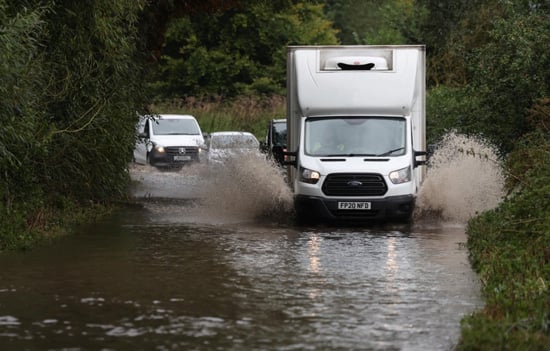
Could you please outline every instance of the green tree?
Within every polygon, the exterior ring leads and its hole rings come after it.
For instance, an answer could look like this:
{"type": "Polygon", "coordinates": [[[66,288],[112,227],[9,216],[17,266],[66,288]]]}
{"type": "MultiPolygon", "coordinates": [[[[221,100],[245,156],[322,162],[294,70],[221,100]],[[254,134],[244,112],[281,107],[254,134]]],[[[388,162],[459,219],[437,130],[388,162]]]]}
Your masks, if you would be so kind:
{"type": "Polygon", "coordinates": [[[126,184],[124,171],[130,158],[134,135],[135,112],[143,104],[141,89],[141,67],[136,59],[137,53],[136,49],[138,16],[144,5],[143,1],[109,1],[77,2],[68,1],[57,1],[45,19],[48,24],[47,50],[45,54],[49,75],[47,89],[42,97],[49,128],[40,136],[46,144],[46,157],[41,160],[41,180],[51,191],[81,199],[104,200],[115,194],[123,195],[126,184]]]}
{"type": "Polygon", "coordinates": [[[368,45],[414,44],[417,42],[409,41],[403,34],[404,27],[403,22],[407,20],[409,32],[416,22],[412,20],[413,12],[415,8],[413,0],[386,0],[382,1],[376,0],[328,0],[326,7],[326,12],[329,18],[333,20],[335,28],[339,29],[338,38],[342,44],[351,45],[368,45]]]}
{"type": "MultiPolygon", "coordinates": [[[[548,96],[550,86],[549,55],[545,45],[550,39],[550,22],[547,8],[543,6],[535,6],[533,2],[523,2],[509,3],[496,0],[493,8],[487,7],[487,2],[471,9],[473,17],[467,17],[457,27],[458,33],[453,32],[450,36],[452,45],[447,48],[440,48],[440,55],[436,54],[434,59],[439,61],[428,66],[428,69],[438,67],[446,72],[439,76],[441,81],[446,83],[447,87],[455,87],[453,95],[431,92],[429,96],[437,100],[428,102],[428,106],[441,106],[433,111],[427,116],[436,124],[442,121],[447,121],[447,128],[456,128],[467,133],[483,134],[500,147],[503,154],[510,152],[519,138],[532,130],[532,126],[526,123],[528,109],[532,107],[535,101],[548,96]],[[475,27],[479,32],[470,31],[459,39],[459,34],[464,32],[467,24],[474,22],[479,24],[475,27]]],[[[435,90],[448,91],[446,87],[441,86],[435,90]]]]}
{"type": "Polygon", "coordinates": [[[144,6],[144,1],[98,1],[90,2],[58,1],[22,1],[0,0],[0,96],[0,154],[0,218],[4,224],[0,230],[0,249],[19,240],[24,242],[36,223],[45,226],[44,213],[50,209],[63,209],[66,203],[108,201],[124,195],[128,181],[127,167],[135,137],[135,113],[143,105],[142,80],[143,72],[140,55],[136,49],[139,15],[144,6]]]}
{"type": "Polygon", "coordinates": [[[519,138],[533,129],[527,122],[528,111],[538,99],[550,96],[550,55],[546,46],[550,39],[550,18],[547,10],[533,8],[531,3],[527,3],[523,6],[515,5],[506,5],[504,16],[493,21],[493,28],[489,33],[489,39],[486,45],[472,52],[470,71],[471,87],[481,98],[476,124],[489,136],[500,145],[505,153],[511,151],[519,138]]]}
{"type": "Polygon", "coordinates": [[[42,190],[38,184],[33,165],[37,155],[42,158],[41,143],[35,136],[43,127],[43,114],[40,103],[42,91],[45,87],[45,73],[43,69],[43,57],[40,46],[45,25],[42,17],[48,8],[38,6],[21,11],[13,8],[8,0],[0,0],[0,172],[0,221],[2,225],[0,229],[0,250],[15,240],[13,233],[20,235],[21,241],[26,241],[26,213],[41,205],[42,190]]]}
{"type": "Polygon", "coordinates": [[[160,69],[151,86],[159,97],[216,95],[233,96],[245,93],[255,93],[266,94],[283,92],[286,75],[286,46],[294,44],[337,44],[336,32],[331,26],[331,22],[325,19],[322,6],[307,3],[287,4],[280,2],[261,2],[249,1],[246,6],[221,13],[200,13],[174,20],[169,27],[160,69]]]}

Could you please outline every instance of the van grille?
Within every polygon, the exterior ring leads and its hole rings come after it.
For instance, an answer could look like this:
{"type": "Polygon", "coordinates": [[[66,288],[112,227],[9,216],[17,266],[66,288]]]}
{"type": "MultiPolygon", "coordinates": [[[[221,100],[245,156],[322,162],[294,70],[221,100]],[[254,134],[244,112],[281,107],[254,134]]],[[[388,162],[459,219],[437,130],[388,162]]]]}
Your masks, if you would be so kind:
{"type": "Polygon", "coordinates": [[[329,174],[323,183],[322,190],[325,195],[330,196],[383,196],[387,191],[387,186],[383,178],[380,174],[368,173],[339,173],[335,174],[329,174]]]}
{"type": "Polygon", "coordinates": [[[197,160],[199,152],[198,147],[188,147],[181,146],[177,147],[167,147],[165,148],[166,154],[170,157],[181,155],[181,156],[185,155],[190,156],[192,160],[197,160]]]}

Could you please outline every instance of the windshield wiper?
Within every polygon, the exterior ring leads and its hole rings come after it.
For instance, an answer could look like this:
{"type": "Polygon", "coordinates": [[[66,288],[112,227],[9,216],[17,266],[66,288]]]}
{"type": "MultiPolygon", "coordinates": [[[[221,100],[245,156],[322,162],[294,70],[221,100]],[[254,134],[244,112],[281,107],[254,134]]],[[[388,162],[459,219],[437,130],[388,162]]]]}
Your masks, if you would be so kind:
{"type": "Polygon", "coordinates": [[[354,157],[358,156],[359,157],[368,157],[377,156],[376,154],[372,154],[358,153],[348,153],[348,154],[341,155],[343,156],[354,157]]]}
{"type": "Polygon", "coordinates": [[[399,151],[403,149],[404,149],[404,147],[400,147],[392,150],[390,150],[384,153],[376,155],[372,155],[375,156],[388,156],[390,155],[394,152],[399,151]]]}
{"type": "Polygon", "coordinates": [[[370,157],[375,156],[379,156],[375,154],[353,153],[340,153],[338,154],[331,154],[321,155],[319,156],[332,157],[362,157],[366,156],[370,157]]]}

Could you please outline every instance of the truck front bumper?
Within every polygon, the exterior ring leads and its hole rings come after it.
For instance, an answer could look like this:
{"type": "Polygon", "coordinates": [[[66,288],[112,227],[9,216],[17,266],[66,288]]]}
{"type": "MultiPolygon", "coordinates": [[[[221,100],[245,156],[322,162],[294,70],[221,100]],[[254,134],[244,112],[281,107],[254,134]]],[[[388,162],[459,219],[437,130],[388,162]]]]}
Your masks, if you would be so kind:
{"type": "Polygon", "coordinates": [[[297,219],[311,220],[316,219],[328,221],[399,221],[401,222],[410,220],[413,212],[415,199],[413,195],[406,195],[387,197],[382,199],[362,200],[356,200],[332,198],[329,199],[320,197],[297,195],[294,201],[297,219]],[[366,201],[371,203],[371,209],[367,210],[338,210],[338,204],[341,201],[366,201]]]}

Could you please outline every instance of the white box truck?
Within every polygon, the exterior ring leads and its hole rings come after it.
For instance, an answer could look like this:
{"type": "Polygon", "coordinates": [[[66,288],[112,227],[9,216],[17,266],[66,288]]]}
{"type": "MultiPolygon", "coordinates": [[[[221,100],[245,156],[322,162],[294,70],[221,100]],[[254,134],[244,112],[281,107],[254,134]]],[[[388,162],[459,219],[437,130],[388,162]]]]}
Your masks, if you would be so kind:
{"type": "Polygon", "coordinates": [[[403,46],[291,46],[287,48],[287,130],[289,178],[294,194],[297,219],[360,220],[408,221],[412,214],[416,195],[425,174],[425,47],[421,45],[403,46]]]}

